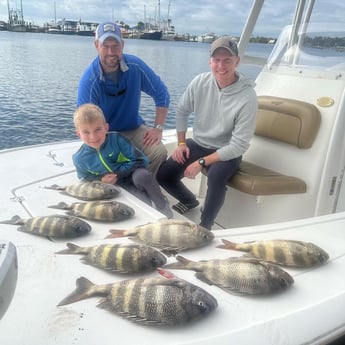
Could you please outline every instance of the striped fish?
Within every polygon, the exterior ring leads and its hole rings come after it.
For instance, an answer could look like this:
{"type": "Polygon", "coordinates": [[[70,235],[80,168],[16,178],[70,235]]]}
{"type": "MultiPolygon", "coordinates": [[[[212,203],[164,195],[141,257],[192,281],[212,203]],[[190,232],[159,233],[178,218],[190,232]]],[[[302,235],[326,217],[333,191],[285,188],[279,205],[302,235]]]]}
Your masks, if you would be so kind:
{"type": "Polygon", "coordinates": [[[113,284],[96,285],[84,277],[78,278],[76,282],[76,289],[57,305],[62,306],[94,296],[103,296],[105,297],[97,306],[119,315],[133,322],[150,325],[164,325],[173,326],[179,324],[184,324],[189,321],[193,321],[205,316],[214,310],[218,305],[216,299],[206,291],[199,287],[176,277],[165,273],[164,277],[142,278],[121,281],[113,284]]]}
{"type": "Polygon", "coordinates": [[[178,255],[176,258],[177,262],[166,265],[164,268],[176,269],[193,270],[197,272],[195,277],[208,284],[215,285],[229,292],[240,295],[267,295],[285,290],[293,284],[294,280],[288,273],[279,267],[264,261],[253,258],[234,258],[206,260],[195,262],[178,255]]]}
{"type": "Polygon", "coordinates": [[[17,229],[20,231],[29,233],[41,236],[61,238],[69,238],[78,237],[86,234],[91,231],[91,227],[88,223],[83,220],[79,219],[75,217],[64,215],[52,215],[39,217],[35,217],[24,220],[16,215],[11,220],[1,221],[0,223],[3,224],[22,225],[17,229]]]}
{"type": "Polygon", "coordinates": [[[85,255],[81,259],[84,263],[92,265],[96,267],[118,273],[134,273],[151,271],[166,264],[166,257],[161,252],[154,248],[145,245],[135,244],[104,244],[91,247],[81,247],[71,243],[67,243],[68,250],[66,249],[56,252],[56,254],[74,254],[85,255]]]}
{"type": "Polygon", "coordinates": [[[214,238],[214,234],[210,231],[194,223],[180,220],[172,219],[166,220],[164,219],[157,222],[150,223],[125,230],[114,229],[110,230],[111,234],[106,238],[112,238],[129,236],[135,241],[149,245],[157,248],[167,255],[175,254],[184,250],[202,247],[210,243],[214,238]]]}
{"type": "Polygon", "coordinates": [[[61,191],[62,194],[66,194],[81,200],[87,201],[91,201],[107,199],[111,199],[118,196],[120,193],[120,188],[114,185],[110,184],[103,183],[99,181],[93,181],[91,182],[85,182],[73,185],[65,186],[60,186],[56,184],[49,186],[43,187],[47,189],[51,189],[61,191]]]}
{"type": "Polygon", "coordinates": [[[48,206],[49,208],[53,208],[67,210],[66,214],[91,220],[110,222],[121,221],[132,217],[135,213],[134,209],[127,205],[123,203],[115,201],[92,201],[88,202],[76,202],[69,205],[63,201],[56,205],[48,206]]]}
{"type": "Polygon", "coordinates": [[[222,240],[223,244],[216,247],[220,248],[247,252],[249,255],[266,261],[284,266],[298,267],[303,268],[310,267],[322,264],[329,259],[328,253],[313,243],[293,240],[275,240],[257,241],[241,243],[236,243],[223,239],[222,240]]]}

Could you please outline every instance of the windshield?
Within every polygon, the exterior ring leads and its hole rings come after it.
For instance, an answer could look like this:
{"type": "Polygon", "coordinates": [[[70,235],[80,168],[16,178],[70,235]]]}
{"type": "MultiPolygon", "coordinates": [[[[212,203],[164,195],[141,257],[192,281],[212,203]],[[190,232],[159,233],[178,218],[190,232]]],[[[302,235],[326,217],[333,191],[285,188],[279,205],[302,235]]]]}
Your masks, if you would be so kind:
{"type": "Polygon", "coordinates": [[[335,28],[332,24],[322,23],[318,24],[309,24],[298,27],[290,25],[284,28],[276,43],[274,48],[268,59],[268,66],[278,65],[282,65],[299,68],[309,68],[327,70],[336,70],[345,71],[345,28],[335,28]]]}

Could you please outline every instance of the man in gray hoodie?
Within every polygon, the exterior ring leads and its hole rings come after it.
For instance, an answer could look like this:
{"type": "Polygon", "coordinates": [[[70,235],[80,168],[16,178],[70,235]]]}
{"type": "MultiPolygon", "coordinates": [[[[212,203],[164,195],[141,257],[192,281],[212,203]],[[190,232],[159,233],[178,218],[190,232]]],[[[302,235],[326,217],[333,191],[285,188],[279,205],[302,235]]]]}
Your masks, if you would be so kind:
{"type": "Polygon", "coordinates": [[[179,101],[176,113],[176,123],[178,146],[169,159],[162,164],[157,174],[158,183],[179,202],[171,208],[182,214],[191,209],[197,207],[199,203],[194,194],[181,182],[183,177],[194,179],[201,172],[202,168],[206,168],[208,177],[207,184],[207,192],[201,215],[201,225],[208,229],[212,228],[215,219],[225,200],[226,183],[237,171],[243,155],[248,148],[255,130],[257,107],[257,97],[254,89],[255,83],[235,70],[240,61],[236,42],[229,37],[220,37],[211,44],[210,59],[211,72],[201,73],[192,80],[179,101]],[[186,139],[186,132],[188,128],[188,117],[192,114],[194,115],[193,124],[193,139],[186,139]]]}

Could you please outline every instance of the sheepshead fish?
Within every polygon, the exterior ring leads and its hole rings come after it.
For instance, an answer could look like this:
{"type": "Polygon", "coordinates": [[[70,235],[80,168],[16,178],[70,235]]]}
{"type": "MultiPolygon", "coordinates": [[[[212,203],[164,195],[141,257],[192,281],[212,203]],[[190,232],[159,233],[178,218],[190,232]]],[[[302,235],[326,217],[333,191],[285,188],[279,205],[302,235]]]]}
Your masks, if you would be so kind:
{"type": "Polygon", "coordinates": [[[120,193],[120,188],[114,185],[110,184],[103,183],[99,181],[94,181],[90,182],[85,182],[73,185],[65,186],[60,186],[56,184],[49,186],[43,188],[57,190],[64,194],[74,197],[81,200],[87,201],[91,201],[107,199],[111,199],[118,196],[120,193]]]}
{"type": "Polygon", "coordinates": [[[166,264],[166,257],[159,251],[155,248],[139,244],[103,244],[90,247],[81,247],[71,243],[67,243],[67,249],[56,252],[56,254],[72,254],[85,255],[80,259],[85,263],[107,270],[118,273],[135,273],[151,271],[166,264]]]}
{"type": "Polygon", "coordinates": [[[129,236],[135,241],[139,242],[158,248],[164,253],[168,255],[174,254],[184,250],[202,247],[210,243],[214,238],[214,234],[210,231],[194,223],[190,222],[173,219],[169,219],[167,220],[161,220],[157,222],[150,223],[126,230],[122,230],[114,229],[110,230],[111,234],[106,238],[122,237],[129,236]]]}
{"type": "Polygon", "coordinates": [[[275,240],[257,241],[241,243],[236,243],[223,239],[222,238],[223,244],[216,247],[220,248],[247,252],[251,256],[270,262],[284,266],[298,267],[303,268],[320,265],[329,259],[329,255],[321,248],[312,243],[292,240],[275,240]]]}
{"type": "Polygon", "coordinates": [[[62,215],[52,215],[39,217],[35,217],[24,220],[16,215],[11,220],[1,221],[0,223],[3,224],[22,225],[17,229],[20,231],[29,233],[41,236],[61,238],[70,238],[77,237],[85,235],[91,231],[91,226],[86,222],[78,218],[72,216],[62,215]]]}
{"type": "Polygon", "coordinates": [[[64,202],[59,202],[61,203],[47,207],[52,208],[67,210],[66,214],[91,220],[110,222],[121,221],[132,217],[135,213],[134,209],[127,205],[123,203],[115,201],[91,201],[87,202],[76,202],[69,205],[64,202]]]}
{"type": "Polygon", "coordinates": [[[125,280],[112,284],[96,285],[84,277],[78,278],[76,282],[76,289],[57,305],[62,306],[94,296],[105,296],[97,306],[119,315],[131,321],[143,324],[154,325],[166,325],[171,326],[197,320],[213,311],[217,306],[217,300],[207,292],[201,288],[188,282],[171,275],[164,274],[164,277],[144,278],[125,280]]]}
{"type": "Polygon", "coordinates": [[[294,280],[288,273],[279,267],[264,261],[253,258],[234,258],[222,259],[204,260],[195,262],[179,255],[175,257],[178,262],[166,265],[164,268],[176,269],[193,270],[197,272],[196,277],[202,281],[211,285],[215,285],[227,291],[240,295],[261,295],[274,293],[285,290],[293,284],[294,280]]]}

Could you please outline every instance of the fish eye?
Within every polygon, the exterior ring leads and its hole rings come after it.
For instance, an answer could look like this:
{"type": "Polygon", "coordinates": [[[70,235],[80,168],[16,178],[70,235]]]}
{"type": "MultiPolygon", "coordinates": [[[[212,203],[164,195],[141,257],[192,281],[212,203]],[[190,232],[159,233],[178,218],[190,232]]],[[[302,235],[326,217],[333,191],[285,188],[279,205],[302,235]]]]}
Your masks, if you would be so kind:
{"type": "Polygon", "coordinates": [[[82,227],[78,224],[77,223],[74,227],[75,231],[78,232],[83,232],[83,231],[82,227]]]}
{"type": "Polygon", "coordinates": [[[205,301],[199,301],[198,304],[199,308],[205,310],[207,309],[207,307],[205,303],[203,302],[205,301]]]}
{"type": "Polygon", "coordinates": [[[152,257],[151,260],[152,263],[156,263],[158,261],[156,257],[152,257]]]}

